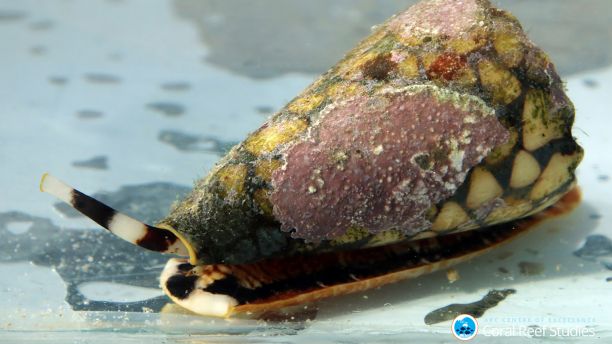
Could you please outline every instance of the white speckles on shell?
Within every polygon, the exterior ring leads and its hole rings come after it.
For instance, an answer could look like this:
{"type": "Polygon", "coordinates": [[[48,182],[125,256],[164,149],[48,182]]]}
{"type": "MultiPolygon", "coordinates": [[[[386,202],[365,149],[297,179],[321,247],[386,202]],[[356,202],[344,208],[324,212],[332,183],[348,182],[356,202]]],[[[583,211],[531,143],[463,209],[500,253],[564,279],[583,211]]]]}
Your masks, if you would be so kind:
{"type": "Polygon", "coordinates": [[[467,123],[471,123],[469,124],[476,123],[477,120],[475,116],[471,115],[467,115],[469,116],[466,116],[464,120],[466,124],[467,123]]]}
{"type": "Polygon", "coordinates": [[[465,155],[465,152],[461,150],[454,150],[450,152],[449,158],[451,162],[451,167],[457,171],[461,171],[463,167],[463,163],[465,155]]]}
{"type": "Polygon", "coordinates": [[[376,155],[380,155],[383,151],[384,149],[382,144],[381,144],[377,146],[373,149],[373,153],[376,155]]]}

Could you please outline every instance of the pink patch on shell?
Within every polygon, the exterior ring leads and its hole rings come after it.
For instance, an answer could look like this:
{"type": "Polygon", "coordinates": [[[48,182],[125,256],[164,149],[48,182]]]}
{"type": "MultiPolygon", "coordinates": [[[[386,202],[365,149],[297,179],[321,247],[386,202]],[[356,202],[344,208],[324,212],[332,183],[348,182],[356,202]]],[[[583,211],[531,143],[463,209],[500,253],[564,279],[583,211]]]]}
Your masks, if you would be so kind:
{"type": "Polygon", "coordinates": [[[330,106],[322,114],[319,122],[314,124],[306,138],[287,148],[284,153],[285,166],[275,171],[272,178],[273,191],[271,197],[275,217],[281,222],[283,231],[294,231],[293,236],[315,242],[336,238],[352,227],[366,228],[372,234],[391,229],[397,229],[407,233],[416,233],[432,226],[425,215],[430,207],[451,196],[464,181],[468,171],[482,160],[494,147],[508,141],[509,133],[496,118],[492,109],[473,97],[439,89],[434,86],[411,86],[399,91],[385,92],[372,96],[362,96],[330,106]]]}

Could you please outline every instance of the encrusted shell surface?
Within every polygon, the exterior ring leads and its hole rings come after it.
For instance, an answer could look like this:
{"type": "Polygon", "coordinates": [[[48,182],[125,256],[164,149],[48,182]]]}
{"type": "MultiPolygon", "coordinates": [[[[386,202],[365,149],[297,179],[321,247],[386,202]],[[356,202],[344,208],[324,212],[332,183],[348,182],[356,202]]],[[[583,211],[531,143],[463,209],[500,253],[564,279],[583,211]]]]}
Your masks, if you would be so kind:
{"type": "Polygon", "coordinates": [[[482,227],[527,216],[552,204],[568,191],[575,180],[574,171],[582,156],[582,150],[573,139],[571,132],[574,109],[549,58],[526,37],[516,18],[482,0],[430,0],[421,2],[381,25],[343,59],[229,153],[161,223],[176,230],[187,240],[200,261],[206,263],[245,263],[275,256],[287,256],[299,253],[362,248],[482,227]]]}
{"type": "Polygon", "coordinates": [[[369,95],[363,95],[327,106],[302,140],[290,146],[284,151],[285,165],[273,172],[271,201],[274,206],[274,216],[282,225],[284,230],[296,230],[292,236],[312,241],[331,240],[345,234],[348,228],[357,227],[366,229],[368,233],[377,234],[390,229],[398,229],[410,236],[431,228],[432,224],[426,213],[431,207],[453,195],[464,181],[469,170],[481,161],[495,147],[507,141],[509,133],[498,121],[493,110],[478,98],[429,85],[414,85],[401,88],[384,88],[369,95]]]}

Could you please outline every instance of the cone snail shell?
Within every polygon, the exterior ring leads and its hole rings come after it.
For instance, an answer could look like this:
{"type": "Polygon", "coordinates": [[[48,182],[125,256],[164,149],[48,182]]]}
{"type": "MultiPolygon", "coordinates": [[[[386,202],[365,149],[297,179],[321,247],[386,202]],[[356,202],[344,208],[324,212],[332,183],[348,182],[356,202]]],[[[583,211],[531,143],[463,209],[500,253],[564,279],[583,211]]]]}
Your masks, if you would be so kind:
{"type": "Polygon", "coordinates": [[[183,235],[196,254],[195,260],[208,263],[244,263],[277,256],[378,246],[423,237],[483,227],[524,217],[552,204],[569,189],[582,154],[571,133],[574,109],[549,58],[526,37],[516,18],[479,0],[453,1],[433,0],[419,3],[381,25],[344,58],[230,152],[194,190],[163,222],[183,235]]]}
{"type": "Polygon", "coordinates": [[[422,261],[435,262],[427,271],[473,256],[456,244],[462,237],[483,243],[472,252],[481,252],[515,235],[514,231],[526,226],[502,227],[508,223],[523,223],[557,202],[575,186],[575,170],[584,153],[571,134],[575,110],[549,57],[527,38],[516,18],[483,0],[424,0],[380,25],[339,62],[227,154],[155,228],[99,206],[84,207],[96,201],[50,177],[43,180],[41,189],[54,193],[121,237],[152,250],[189,255],[189,260],[171,260],[162,276],[162,288],[178,303],[200,314],[227,315],[233,311],[289,305],[341,293],[355,291],[424,273],[422,261]],[[334,276],[334,265],[349,271],[350,281],[334,276]],[[348,269],[363,262],[366,254],[369,268],[348,269]],[[322,287],[335,283],[343,288],[322,287]],[[407,262],[414,256],[425,258],[407,262]]]}

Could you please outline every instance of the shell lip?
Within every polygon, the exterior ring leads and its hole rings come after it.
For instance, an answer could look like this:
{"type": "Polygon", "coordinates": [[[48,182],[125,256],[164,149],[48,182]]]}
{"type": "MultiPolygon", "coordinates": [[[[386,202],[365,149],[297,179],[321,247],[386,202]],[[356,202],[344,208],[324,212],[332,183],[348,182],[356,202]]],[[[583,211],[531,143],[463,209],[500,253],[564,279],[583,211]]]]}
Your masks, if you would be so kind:
{"type": "Polygon", "coordinates": [[[166,223],[159,223],[155,225],[157,228],[169,231],[177,237],[182,243],[186,248],[188,253],[189,259],[189,263],[193,265],[198,265],[198,259],[196,251],[187,239],[187,238],[174,228],[166,223]]]}

